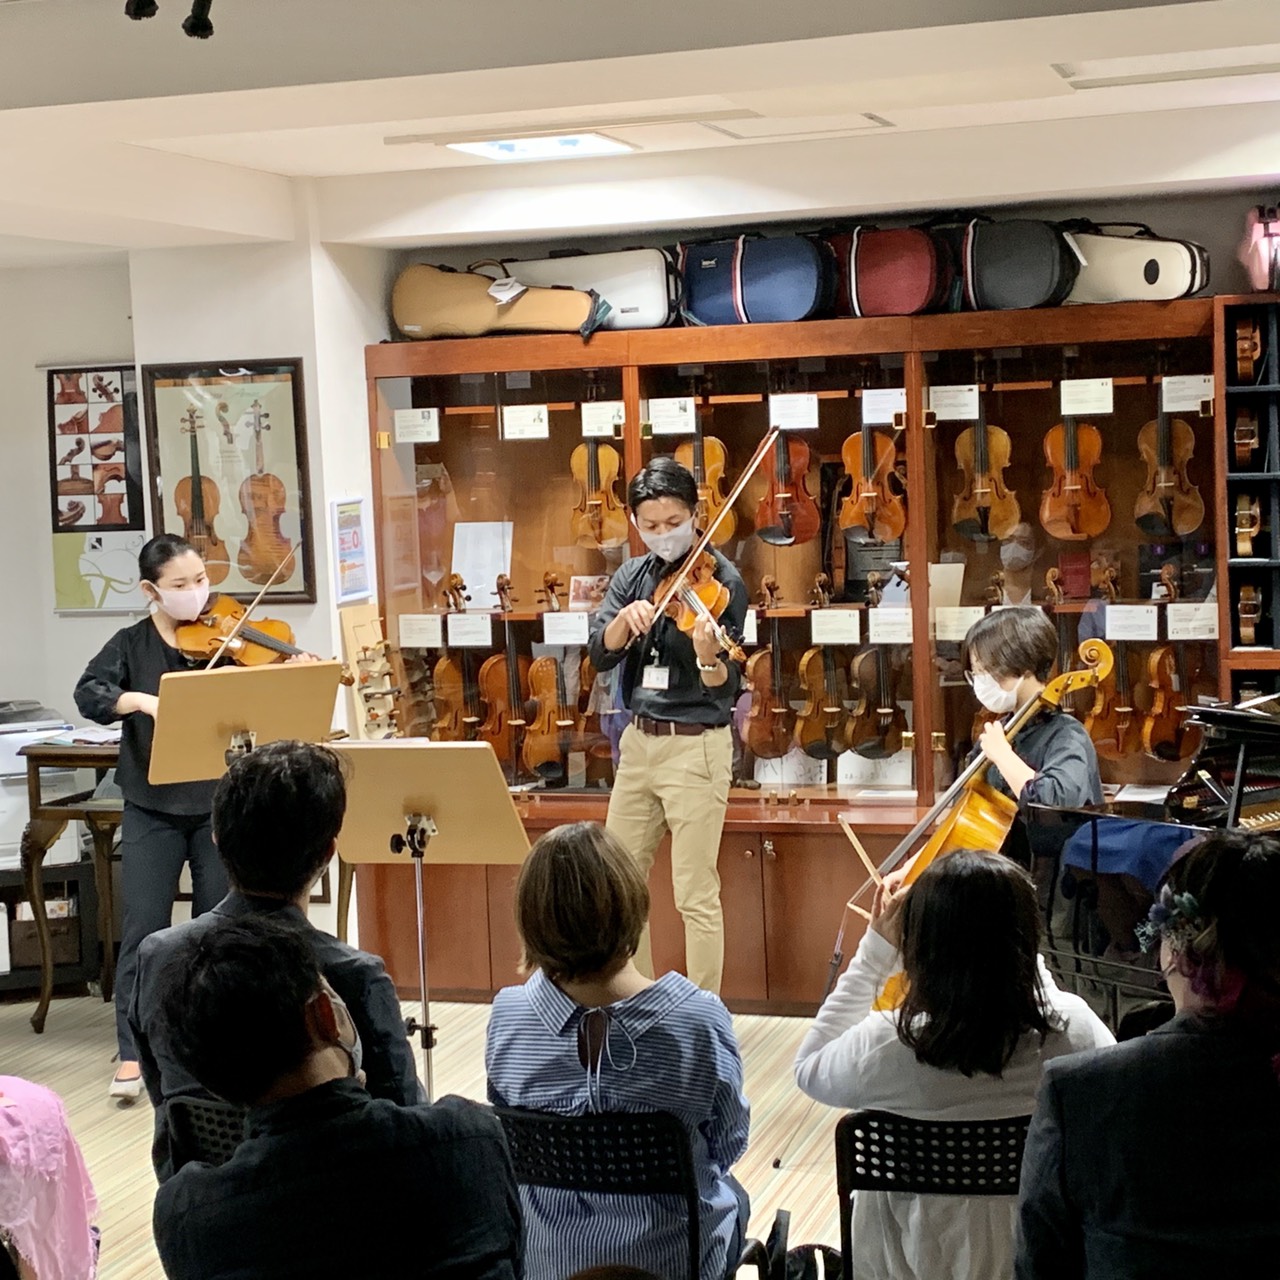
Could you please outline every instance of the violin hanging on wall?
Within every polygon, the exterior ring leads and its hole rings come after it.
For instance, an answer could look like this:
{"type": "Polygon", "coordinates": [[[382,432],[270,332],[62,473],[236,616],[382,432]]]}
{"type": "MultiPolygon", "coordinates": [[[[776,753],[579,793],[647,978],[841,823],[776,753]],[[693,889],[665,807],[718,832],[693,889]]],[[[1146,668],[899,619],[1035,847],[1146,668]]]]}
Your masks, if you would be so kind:
{"type": "Polygon", "coordinates": [[[732,510],[724,512],[726,497],[723,487],[727,468],[727,452],[722,440],[704,434],[704,422],[714,413],[710,405],[711,379],[708,374],[702,388],[702,404],[696,400],[694,435],[692,442],[683,442],[675,450],[674,459],[693,474],[698,494],[696,527],[704,530],[714,523],[714,531],[710,541],[713,546],[722,546],[732,538],[736,529],[736,516],[732,510]]]}
{"type": "MultiPolygon", "coordinates": [[[[174,491],[175,508],[183,524],[183,536],[203,559],[209,583],[214,587],[225,580],[230,570],[230,561],[225,542],[219,537],[214,527],[214,521],[220,510],[220,495],[216,482],[202,475],[200,464],[198,434],[204,425],[200,411],[192,405],[182,419],[182,433],[188,436],[190,449],[190,473],[178,481],[174,491]]],[[[268,579],[278,563],[278,559],[270,564],[260,578],[251,580],[260,585],[268,579]]]]}
{"type": "Polygon", "coordinates": [[[476,732],[479,739],[490,743],[504,767],[508,782],[513,785],[528,779],[523,766],[522,750],[528,719],[530,657],[518,654],[510,616],[512,601],[509,575],[498,575],[495,590],[503,616],[505,651],[487,658],[479,671],[480,694],[488,712],[476,732]]]}
{"type": "MultiPolygon", "coordinates": [[[[882,760],[902,750],[902,736],[907,730],[905,713],[896,697],[899,669],[890,659],[885,644],[872,644],[854,659],[851,670],[851,681],[857,692],[857,709],[849,718],[846,739],[850,748],[866,758],[882,760]]],[[[867,577],[867,598],[868,610],[878,607],[882,593],[883,576],[873,571],[867,577]]],[[[868,613],[868,634],[870,634],[870,617],[868,613]]]]}
{"type": "Polygon", "coordinates": [[[755,529],[761,540],[771,545],[789,545],[806,542],[816,537],[821,527],[820,512],[807,487],[807,475],[810,463],[810,451],[807,445],[790,433],[782,432],[773,445],[774,461],[772,484],[758,504],[755,516],[755,529]]]}
{"type": "Polygon", "coordinates": [[[860,541],[895,542],[902,538],[906,524],[906,509],[903,499],[895,490],[897,449],[891,437],[876,431],[864,422],[859,431],[847,436],[842,447],[842,464],[852,480],[852,490],[840,509],[839,526],[860,541]]]}
{"type": "Polygon", "coordinates": [[[952,521],[954,529],[963,536],[977,542],[1007,539],[1021,520],[1021,511],[1015,492],[1008,489],[1004,479],[1004,471],[1011,459],[1011,439],[1006,431],[987,422],[984,401],[979,391],[979,418],[976,426],[965,428],[957,437],[955,448],[956,463],[962,474],[962,487],[953,502],[952,521]]]}
{"type": "Polygon", "coordinates": [[[1097,536],[1106,530],[1111,520],[1110,505],[1104,490],[1095,482],[1093,474],[1102,457],[1102,438],[1097,428],[1088,424],[1078,424],[1074,416],[1064,415],[1063,421],[1049,430],[1044,439],[1044,453],[1047,465],[1053,474],[1051,485],[1043,494],[1040,509],[1041,522],[1049,536],[1066,541],[1083,541],[1097,536]]]}
{"type": "MultiPolygon", "coordinates": [[[[281,530],[280,521],[287,505],[287,494],[283,481],[266,470],[262,434],[270,429],[269,413],[264,412],[259,401],[254,400],[249,410],[249,424],[254,438],[255,454],[255,471],[242,482],[239,492],[240,506],[248,525],[248,531],[238,550],[237,565],[247,581],[261,586],[287,557],[292,557],[292,546],[281,530]]],[[[283,571],[286,578],[293,566],[290,562],[283,571]]]]}
{"type": "Polygon", "coordinates": [[[570,458],[570,471],[579,488],[580,494],[571,516],[571,533],[577,546],[595,549],[622,547],[628,541],[628,522],[626,512],[615,490],[615,486],[621,470],[621,458],[614,447],[597,439],[588,439],[575,447],[570,458]]]}
{"type": "MultiPolygon", "coordinates": [[[[774,759],[786,756],[791,748],[795,724],[795,713],[791,707],[783,669],[783,650],[780,642],[779,621],[776,614],[769,618],[771,643],[753,653],[746,663],[745,679],[751,689],[751,703],[743,736],[746,747],[758,758],[774,759]]],[[[775,609],[779,600],[777,579],[766,575],[761,582],[761,605],[766,610],[775,609]]]]}
{"type": "Polygon", "coordinates": [[[1204,502],[1198,490],[1189,480],[1186,469],[1194,451],[1195,441],[1192,427],[1182,419],[1171,419],[1163,407],[1163,395],[1156,420],[1145,423],[1138,435],[1139,452],[1147,467],[1146,482],[1135,503],[1135,523],[1142,532],[1152,536],[1173,535],[1187,537],[1202,525],[1205,514],[1204,502]]]}

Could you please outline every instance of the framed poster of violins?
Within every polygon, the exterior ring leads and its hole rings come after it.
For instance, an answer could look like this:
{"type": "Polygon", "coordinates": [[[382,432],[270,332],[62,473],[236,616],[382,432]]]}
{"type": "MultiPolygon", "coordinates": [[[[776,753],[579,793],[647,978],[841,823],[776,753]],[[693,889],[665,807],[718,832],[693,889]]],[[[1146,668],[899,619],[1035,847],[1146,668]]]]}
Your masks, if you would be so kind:
{"type": "Polygon", "coordinates": [[[145,518],[135,372],[130,366],[111,365],[48,369],[47,388],[52,529],[55,533],[101,531],[124,532],[144,529],[145,518]]]}
{"type": "Polygon", "coordinates": [[[307,603],[316,601],[301,359],[288,359],[197,365],[150,365],[142,368],[147,427],[154,476],[153,501],[154,529],[184,536],[203,556],[213,591],[249,599],[275,577],[267,595],[281,603],[307,603]]]}

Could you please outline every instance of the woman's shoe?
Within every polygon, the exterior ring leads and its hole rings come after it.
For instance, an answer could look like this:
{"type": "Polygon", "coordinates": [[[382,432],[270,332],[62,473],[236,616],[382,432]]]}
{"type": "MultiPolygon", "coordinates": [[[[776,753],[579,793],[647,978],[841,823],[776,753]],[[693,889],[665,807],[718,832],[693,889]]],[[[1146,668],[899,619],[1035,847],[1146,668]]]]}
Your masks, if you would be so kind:
{"type": "Polygon", "coordinates": [[[140,1075],[132,1078],[122,1078],[117,1074],[112,1080],[109,1087],[108,1096],[127,1105],[136,1102],[141,1095],[142,1087],[142,1081],[140,1075]]]}

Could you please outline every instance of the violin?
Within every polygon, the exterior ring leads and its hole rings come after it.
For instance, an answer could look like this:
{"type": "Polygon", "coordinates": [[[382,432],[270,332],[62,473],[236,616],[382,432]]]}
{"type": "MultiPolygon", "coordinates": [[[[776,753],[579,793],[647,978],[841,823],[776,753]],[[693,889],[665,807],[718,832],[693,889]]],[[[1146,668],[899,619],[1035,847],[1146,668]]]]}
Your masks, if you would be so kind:
{"type": "Polygon", "coordinates": [[[954,529],[963,536],[977,542],[1006,539],[1021,521],[1021,511],[1015,492],[1008,489],[1004,479],[1004,472],[1011,460],[1011,439],[1006,431],[987,422],[984,403],[979,396],[979,418],[976,426],[965,428],[957,438],[955,446],[956,463],[962,474],[962,487],[953,502],[952,517],[954,529]]]}
{"type": "Polygon", "coordinates": [[[1132,688],[1128,646],[1123,642],[1118,642],[1115,649],[1113,672],[1098,683],[1093,704],[1085,719],[1085,728],[1094,744],[1098,755],[1110,759],[1120,759],[1135,753],[1142,747],[1143,725],[1141,717],[1135,712],[1132,688]]]}
{"type": "MultiPolygon", "coordinates": [[[[731,540],[736,528],[736,517],[731,509],[726,510],[726,497],[723,488],[727,467],[727,452],[723,443],[716,437],[704,435],[703,422],[712,412],[710,404],[698,406],[695,418],[693,443],[681,443],[675,451],[674,458],[693,474],[698,492],[697,525],[702,529],[714,522],[714,532],[711,539],[712,545],[720,546],[731,540]]],[[[709,395],[709,379],[705,390],[709,395]]]]}
{"type": "Polygon", "coordinates": [[[679,630],[688,635],[692,634],[700,618],[706,617],[712,621],[712,630],[721,648],[737,662],[745,661],[746,656],[740,644],[717,622],[732,599],[730,589],[715,577],[716,562],[712,554],[703,550],[691,564],[687,562],[678,571],[663,578],[657,585],[652,595],[653,604],[657,605],[666,597],[665,613],[674,620],[679,630]]]}
{"type": "Polygon", "coordinates": [[[482,720],[479,687],[474,674],[471,653],[464,648],[457,659],[446,651],[436,662],[432,675],[436,720],[431,736],[435,741],[452,742],[471,741],[475,739],[482,720]]]}
{"type": "Polygon", "coordinates": [[[538,593],[540,600],[546,604],[548,612],[559,612],[562,608],[561,598],[562,580],[556,573],[548,571],[543,574],[543,587],[538,593]]]}
{"type": "MultiPolygon", "coordinates": [[[[783,652],[780,642],[779,621],[776,615],[769,619],[771,631],[770,644],[751,655],[746,665],[746,680],[751,689],[751,703],[743,736],[744,743],[757,758],[770,759],[785,757],[791,748],[795,724],[795,715],[790,703],[783,670],[783,652]]],[[[774,576],[764,576],[761,585],[761,604],[767,610],[775,608],[779,599],[779,586],[774,576]]]]}
{"type": "Polygon", "coordinates": [[[452,573],[447,576],[444,585],[441,589],[441,595],[446,611],[464,612],[471,597],[467,592],[466,583],[460,574],[452,573]]]}
{"type": "Polygon", "coordinates": [[[1073,416],[1065,416],[1062,423],[1051,428],[1044,438],[1044,453],[1047,465],[1053,473],[1052,485],[1043,493],[1039,518],[1048,535],[1060,540],[1081,541],[1100,535],[1109,526],[1111,511],[1105,492],[1095,482],[1092,473],[1101,460],[1102,438],[1097,428],[1088,424],[1078,424],[1073,416]]]}
{"type": "MultiPolygon", "coordinates": [[[[938,858],[960,849],[996,852],[1002,847],[1018,811],[1016,802],[995,789],[986,779],[989,761],[980,750],[955,781],[882,863],[875,877],[867,879],[849,900],[849,907],[856,910],[857,900],[878,881],[906,860],[922,837],[934,829],[909,866],[904,884],[912,883],[938,858]]],[[[1113,661],[1110,649],[1102,641],[1091,639],[1081,644],[1078,655],[1084,666],[1056,677],[1040,693],[1031,698],[1004,723],[1004,735],[1010,741],[1046,707],[1060,706],[1064,698],[1080,690],[1092,688],[1110,673],[1113,661]]],[[[900,1004],[905,988],[902,974],[895,974],[888,981],[874,1007],[891,1010],[900,1004]]]]}
{"type": "Polygon", "coordinates": [[[210,585],[215,586],[224,581],[230,571],[230,561],[225,542],[218,535],[214,528],[214,521],[220,509],[220,496],[217,483],[201,474],[198,441],[198,432],[203,428],[202,413],[192,405],[182,420],[181,432],[189,437],[190,452],[189,475],[178,480],[174,493],[175,508],[183,523],[183,536],[203,558],[210,585]]]}
{"type": "Polygon", "coordinates": [[[287,622],[264,617],[251,624],[243,623],[250,608],[222,594],[209,601],[203,614],[193,622],[183,623],[176,628],[177,648],[191,659],[212,660],[219,652],[227,636],[235,630],[235,636],[225,648],[224,655],[238,665],[255,666],[281,662],[305,652],[294,644],[294,634],[287,622]]]}
{"type": "Polygon", "coordinates": [[[579,724],[576,712],[568,703],[564,669],[560,661],[552,656],[543,656],[533,660],[528,673],[530,700],[537,706],[524,737],[523,758],[526,767],[552,785],[562,785],[567,779],[567,760],[573,734],[579,724]]]}
{"type": "Polygon", "coordinates": [[[1188,715],[1192,683],[1199,675],[1198,660],[1189,658],[1186,644],[1163,644],[1153,650],[1148,659],[1147,676],[1153,694],[1151,707],[1142,725],[1142,744],[1144,752],[1159,759],[1170,761],[1189,759],[1199,748],[1201,736],[1198,727],[1188,728],[1185,723],[1188,715]]]}
{"type": "Polygon", "coordinates": [[[621,458],[613,446],[593,438],[576,446],[570,457],[571,474],[579,486],[580,494],[571,516],[571,533],[577,545],[593,549],[616,548],[628,542],[628,522],[626,513],[615,490],[615,485],[621,470],[621,458]]]}
{"type": "Polygon", "coordinates": [[[806,694],[806,703],[795,720],[794,744],[812,758],[828,760],[837,758],[845,748],[847,686],[843,668],[837,664],[834,650],[830,645],[810,647],[801,658],[798,671],[800,684],[806,694]]]}
{"type": "Polygon", "coordinates": [[[1194,433],[1189,424],[1180,418],[1172,420],[1161,406],[1156,420],[1144,424],[1138,435],[1139,452],[1147,466],[1147,478],[1134,507],[1135,524],[1146,534],[1188,536],[1201,526],[1205,515],[1204,502],[1198,490],[1189,480],[1186,469],[1194,451],[1194,433]]]}
{"type": "Polygon", "coordinates": [[[817,535],[821,527],[820,513],[807,487],[807,475],[810,463],[810,451],[807,445],[793,435],[781,433],[774,442],[774,477],[768,492],[758,503],[755,518],[756,533],[763,541],[771,545],[790,545],[809,541],[817,535]]]}
{"type": "Polygon", "coordinates": [[[1252,408],[1237,408],[1233,428],[1233,438],[1237,470],[1247,470],[1252,466],[1254,453],[1260,445],[1260,437],[1257,413],[1252,408]]]}
{"type": "Polygon", "coordinates": [[[864,533],[852,535],[859,540],[873,540],[881,543],[898,541],[902,538],[906,523],[906,510],[902,497],[891,487],[889,478],[896,475],[897,449],[891,438],[863,422],[861,430],[848,436],[843,443],[841,455],[844,468],[852,479],[852,490],[840,509],[839,524],[840,529],[860,529],[864,533]]]}
{"type": "MultiPolygon", "coordinates": [[[[887,655],[887,646],[875,643],[854,658],[851,670],[851,681],[858,691],[858,705],[848,721],[846,736],[847,745],[866,759],[884,759],[902,750],[902,735],[907,729],[905,714],[896,697],[898,671],[887,655]]],[[[868,574],[867,585],[868,609],[878,607],[881,597],[882,575],[874,572],[868,574]]]]}
{"type": "Polygon", "coordinates": [[[530,658],[518,654],[510,618],[512,604],[509,575],[498,575],[495,591],[504,617],[505,652],[493,655],[484,662],[479,671],[480,694],[488,713],[475,734],[480,740],[489,742],[499,759],[505,766],[509,783],[513,785],[526,779],[522,758],[522,746],[528,723],[529,680],[530,658]]]}
{"type": "Polygon", "coordinates": [[[239,491],[240,506],[248,524],[248,530],[237,554],[237,565],[246,580],[257,585],[266,581],[282,563],[290,562],[285,574],[292,572],[293,547],[281,531],[280,521],[287,505],[287,493],[283,482],[275,475],[266,471],[262,436],[270,427],[269,416],[255,398],[248,412],[255,445],[255,471],[242,482],[239,491]]]}

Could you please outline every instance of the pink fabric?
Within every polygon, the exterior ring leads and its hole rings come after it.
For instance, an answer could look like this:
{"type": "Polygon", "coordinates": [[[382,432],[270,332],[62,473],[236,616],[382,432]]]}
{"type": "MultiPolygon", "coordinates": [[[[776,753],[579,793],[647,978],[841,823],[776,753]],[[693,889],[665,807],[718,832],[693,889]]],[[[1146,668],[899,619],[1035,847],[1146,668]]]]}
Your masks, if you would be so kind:
{"type": "Polygon", "coordinates": [[[69,1128],[62,1102],[51,1090],[18,1078],[0,1075],[0,1232],[10,1239],[41,1280],[91,1280],[95,1272],[94,1246],[89,1224],[97,1211],[96,1197],[79,1148],[69,1128]]]}

